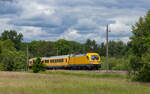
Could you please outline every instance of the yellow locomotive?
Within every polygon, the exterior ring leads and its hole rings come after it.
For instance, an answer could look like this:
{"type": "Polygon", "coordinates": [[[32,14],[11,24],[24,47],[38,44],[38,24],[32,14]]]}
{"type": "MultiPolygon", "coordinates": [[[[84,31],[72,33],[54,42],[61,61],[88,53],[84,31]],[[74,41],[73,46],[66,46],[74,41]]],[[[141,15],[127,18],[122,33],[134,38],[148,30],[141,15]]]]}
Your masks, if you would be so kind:
{"type": "MultiPolygon", "coordinates": [[[[101,67],[100,58],[99,54],[95,53],[88,53],[86,54],[80,54],[74,55],[76,54],[68,55],[57,56],[45,57],[41,57],[41,61],[45,64],[47,69],[96,69],[96,70],[101,67]]],[[[29,60],[29,67],[31,68],[33,63],[33,59],[34,60],[37,58],[33,58],[29,60]]]]}

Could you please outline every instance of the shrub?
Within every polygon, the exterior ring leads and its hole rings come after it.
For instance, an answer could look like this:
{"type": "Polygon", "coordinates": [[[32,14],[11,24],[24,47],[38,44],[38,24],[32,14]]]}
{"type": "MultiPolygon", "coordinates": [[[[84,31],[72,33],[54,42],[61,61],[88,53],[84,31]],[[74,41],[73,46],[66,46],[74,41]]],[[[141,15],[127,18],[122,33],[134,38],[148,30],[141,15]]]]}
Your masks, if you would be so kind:
{"type": "Polygon", "coordinates": [[[131,53],[135,56],[133,56],[130,58],[130,62],[129,67],[131,68],[130,73],[135,80],[142,81],[150,81],[150,25],[149,27],[150,23],[150,9],[144,17],[140,17],[138,22],[136,22],[136,24],[132,26],[132,34],[133,34],[130,38],[131,42],[131,46],[130,49],[131,53]]]}
{"type": "Polygon", "coordinates": [[[34,73],[37,73],[41,71],[45,71],[46,69],[46,67],[43,63],[43,61],[42,63],[40,58],[37,58],[37,59],[33,61],[32,69],[34,73]]]}
{"type": "MultiPolygon", "coordinates": [[[[128,58],[123,58],[125,57],[119,58],[113,57],[109,57],[108,61],[109,59],[108,63],[109,61],[109,69],[112,70],[127,70],[128,58]]],[[[100,58],[103,60],[101,60],[102,64],[102,69],[106,69],[106,58],[102,57],[104,58],[100,58]]]]}
{"type": "Polygon", "coordinates": [[[146,81],[150,82],[150,52],[149,51],[143,55],[141,56],[143,57],[131,56],[130,56],[129,71],[129,75],[132,79],[133,80],[141,81],[146,82],[146,81]]]}
{"type": "Polygon", "coordinates": [[[0,71],[3,71],[4,69],[3,65],[1,63],[0,65],[0,71]]]}
{"type": "Polygon", "coordinates": [[[143,81],[149,81],[150,83],[150,53],[148,52],[142,56],[142,64],[143,62],[142,66],[143,65],[140,70],[139,72],[140,76],[139,74],[139,79],[141,79],[143,81]]]}

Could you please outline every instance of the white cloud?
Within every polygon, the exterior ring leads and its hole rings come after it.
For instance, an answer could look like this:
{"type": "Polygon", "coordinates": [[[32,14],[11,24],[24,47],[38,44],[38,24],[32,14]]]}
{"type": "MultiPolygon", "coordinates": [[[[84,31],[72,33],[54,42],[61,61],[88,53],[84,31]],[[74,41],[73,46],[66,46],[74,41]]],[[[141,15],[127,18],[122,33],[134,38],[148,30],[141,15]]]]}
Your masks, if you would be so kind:
{"type": "Polygon", "coordinates": [[[36,0],[30,1],[31,0],[26,0],[24,1],[19,1],[18,5],[23,9],[23,10],[20,16],[22,18],[27,18],[25,19],[30,18],[31,18],[42,15],[47,15],[45,16],[49,15],[53,15],[51,14],[55,13],[55,11],[54,7],[46,5],[44,5],[40,3],[39,4],[36,0]]]}
{"type": "Polygon", "coordinates": [[[111,34],[115,35],[119,35],[117,36],[122,35],[127,35],[131,33],[130,26],[124,24],[119,22],[115,22],[117,23],[111,24],[110,25],[111,34]]]}
{"type": "Polygon", "coordinates": [[[1,23],[0,24],[0,35],[3,31],[4,33],[4,30],[13,30],[14,28],[14,26],[12,25],[1,23]]]}
{"type": "Polygon", "coordinates": [[[46,32],[42,31],[42,29],[38,27],[31,27],[24,26],[20,27],[21,30],[20,31],[24,36],[26,39],[36,39],[41,37],[42,36],[48,34],[46,32]]]}
{"type": "Polygon", "coordinates": [[[49,41],[49,40],[53,41],[58,40],[59,36],[60,35],[54,34],[52,34],[45,31],[41,28],[39,27],[26,26],[23,26],[19,27],[15,27],[15,29],[21,30],[19,32],[23,34],[25,40],[23,41],[28,40],[42,40],[49,41]]]}
{"type": "Polygon", "coordinates": [[[60,37],[61,38],[69,40],[73,40],[81,42],[84,42],[88,39],[96,40],[96,41],[100,43],[100,42],[104,42],[106,40],[104,39],[97,33],[93,33],[81,34],[79,33],[80,31],[72,29],[69,29],[69,30],[63,33],[60,37]]]}
{"type": "Polygon", "coordinates": [[[61,35],[60,38],[63,38],[69,40],[76,40],[76,39],[80,40],[82,36],[83,39],[82,35],[78,34],[79,31],[70,29],[68,31],[64,32],[65,33],[61,35]]]}
{"type": "MultiPolygon", "coordinates": [[[[9,13],[11,14],[3,15],[0,10],[0,23],[1,21],[0,27],[1,25],[0,30],[2,31],[6,29],[14,29],[23,33],[25,40],[56,40],[60,38],[65,38],[69,40],[73,40],[82,42],[89,38],[90,39],[94,39],[98,41],[99,42],[101,41],[105,42],[106,25],[110,23],[110,28],[112,32],[111,31],[110,36],[112,40],[116,38],[118,38],[124,41],[128,41],[129,39],[128,38],[131,33],[131,25],[135,23],[138,19],[139,17],[144,15],[147,11],[147,7],[141,7],[144,3],[143,4],[139,3],[139,0],[131,6],[130,1],[128,2],[124,2],[124,0],[71,0],[73,1],[65,0],[42,0],[44,1],[38,0],[16,0],[18,1],[14,4],[14,8],[16,5],[16,9],[20,9],[19,13],[13,14],[9,13]],[[142,5],[138,8],[137,5],[142,5]],[[125,4],[121,5],[123,1],[124,3],[125,4]]],[[[147,2],[146,0],[143,2],[147,2]]],[[[18,10],[13,10],[16,11],[18,10]]]]}

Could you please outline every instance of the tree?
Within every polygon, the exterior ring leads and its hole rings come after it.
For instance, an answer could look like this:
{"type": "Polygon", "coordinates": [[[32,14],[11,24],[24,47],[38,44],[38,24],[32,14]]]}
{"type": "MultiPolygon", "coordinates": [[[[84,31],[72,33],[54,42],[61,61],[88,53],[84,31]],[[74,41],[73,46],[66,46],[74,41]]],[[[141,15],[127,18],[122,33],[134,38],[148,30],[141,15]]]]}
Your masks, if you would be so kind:
{"type": "Polygon", "coordinates": [[[98,52],[98,45],[97,45],[95,40],[93,40],[87,39],[86,43],[85,44],[85,51],[88,52],[98,52]]]}
{"type": "Polygon", "coordinates": [[[14,44],[9,38],[8,40],[2,41],[0,43],[0,60],[1,70],[10,71],[16,71],[22,69],[24,69],[26,64],[26,58],[25,53],[21,51],[17,51],[14,46],[14,44]]]}
{"type": "Polygon", "coordinates": [[[29,44],[29,51],[31,55],[32,53],[33,57],[41,57],[50,56],[54,55],[54,47],[52,46],[54,46],[52,42],[48,41],[32,41],[32,42],[27,44],[29,44]]]}
{"type": "Polygon", "coordinates": [[[46,69],[46,68],[43,62],[40,61],[42,60],[38,57],[39,58],[35,58],[37,59],[33,61],[32,69],[34,73],[37,73],[41,71],[45,71],[46,69]]]}
{"type": "Polygon", "coordinates": [[[116,41],[118,42],[113,41],[109,41],[108,46],[109,44],[109,55],[113,57],[120,57],[125,55],[127,46],[121,41],[116,41]]]}
{"type": "Polygon", "coordinates": [[[69,41],[62,39],[59,40],[55,42],[55,46],[54,46],[57,54],[60,55],[65,55],[70,54],[72,49],[71,48],[70,43],[69,45],[69,41]]]}
{"type": "Polygon", "coordinates": [[[78,42],[72,41],[68,41],[69,43],[69,47],[70,49],[69,54],[72,53],[84,53],[84,44],[82,44],[78,42]]]}
{"type": "Polygon", "coordinates": [[[3,67],[3,70],[8,71],[15,71],[23,69],[25,69],[26,61],[25,55],[21,52],[13,51],[12,51],[5,49],[1,55],[2,57],[1,63],[3,67]]]}
{"type": "Polygon", "coordinates": [[[130,62],[129,67],[131,67],[131,74],[132,74],[134,79],[142,81],[150,81],[150,70],[149,72],[150,66],[150,59],[149,61],[150,55],[149,56],[150,50],[149,52],[150,45],[150,9],[145,17],[140,17],[138,22],[133,26],[132,27],[132,31],[133,35],[134,36],[130,37],[131,41],[131,46],[132,46],[130,51],[132,51],[132,53],[134,56],[134,57],[130,59],[130,62]]]}
{"type": "Polygon", "coordinates": [[[7,31],[9,30],[5,30],[1,35],[0,39],[4,41],[5,40],[10,39],[15,45],[15,47],[18,51],[20,49],[20,45],[22,40],[23,40],[23,35],[21,33],[17,33],[17,32],[13,30],[7,31]]]}
{"type": "Polygon", "coordinates": [[[98,53],[102,56],[106,56],[106,46],[103,41],[99,46],[99,50],[98,53]]]}

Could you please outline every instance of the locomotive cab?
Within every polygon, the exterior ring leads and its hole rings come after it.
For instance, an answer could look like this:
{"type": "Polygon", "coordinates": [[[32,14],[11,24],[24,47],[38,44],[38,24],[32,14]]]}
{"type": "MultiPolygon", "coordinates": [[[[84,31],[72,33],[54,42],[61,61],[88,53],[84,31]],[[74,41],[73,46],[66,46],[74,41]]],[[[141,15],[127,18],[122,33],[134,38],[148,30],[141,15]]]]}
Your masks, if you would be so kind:
{"type": "Polygon", "coordinates": [[[95,53],[87,53],[87,59],[90,65],[91,63],[93,66],[98,68],[101,67],[100,61],[100,57],[99,54],[95,53]]]}

